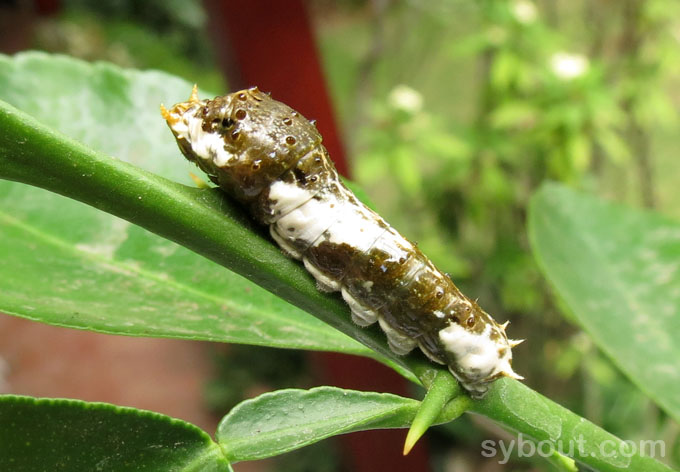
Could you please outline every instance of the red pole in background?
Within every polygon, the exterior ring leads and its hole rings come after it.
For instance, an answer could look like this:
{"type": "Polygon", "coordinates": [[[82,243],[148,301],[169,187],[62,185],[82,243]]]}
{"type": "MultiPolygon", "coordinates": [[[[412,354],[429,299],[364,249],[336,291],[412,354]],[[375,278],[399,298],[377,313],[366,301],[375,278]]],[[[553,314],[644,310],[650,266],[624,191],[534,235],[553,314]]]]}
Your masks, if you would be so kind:
{"type": "MultiPolygon", "coordinates": [[[[299,0],[274,1],[268,0],[204,0],[209,17],[209,27],[223,69],[233,90],[255,85],[264,91],[271,91],[274,98],[283,102],[302,113],[307,119],[315,119],[331,157],[342,176],[348,174],[344,148],[340,139],[311,29],[303,1],[299,0]]],[[[341,436],[342,444],[348,455],[346,464],[356,471],[425,471],[430,469],[424,438],[405,458],[401,454],[405,434],[405,430],[382,430],[341,436]]],[[[407,382],[393,371],[370,359],[338,354],[323,353],[314,355],[314,362],[323,370],[324,381],[343,388],[394,393],[408,396],[407,382]]]]}
{"type": "Polygon", "coordinates": [[[0,2],[0,53],[13,54],[31,47],[36,23],[40,18],[58,13],[61,7],[61,0],[35,0],[31,1],[0,2]]]}
{"type": "Polygon", "coordinates": [[[206,0],[205,5],[209,15],[209,26],[223,70],[233,90],[257,85],[263,91],[272,92],[273,98],[287,104],[307,118],[317,120],[317,127],[322,135],[325,144],[340,174],[347,176],[348,172],[344,148],[340,140],[331,103],[327,91],[313,36],[303,3],[298,0],[272,1],[262,0],[206,0]]]}

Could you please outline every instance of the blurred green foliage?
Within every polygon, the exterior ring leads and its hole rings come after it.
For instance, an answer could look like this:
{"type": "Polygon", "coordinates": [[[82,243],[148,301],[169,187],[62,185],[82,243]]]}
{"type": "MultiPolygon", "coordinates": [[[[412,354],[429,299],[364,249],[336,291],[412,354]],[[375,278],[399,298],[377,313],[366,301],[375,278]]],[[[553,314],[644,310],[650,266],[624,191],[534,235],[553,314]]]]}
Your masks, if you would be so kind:
{"type": "Polygon", "coordinates": [[[226,90],[225,81],[215,66],[214,49],[204,33],[206,16],[199,0],[175,0],[169,1],[153,0],[141,2],[129,0],[92,2],[88,0],[63,0],[60,16],[42,20],[36,29],[33,47],[51,52],[58,52],[88,60],[105,60],[126,67],[164,70],[194,82],[200,78],[202,88],[206,90],[226,90]]]}

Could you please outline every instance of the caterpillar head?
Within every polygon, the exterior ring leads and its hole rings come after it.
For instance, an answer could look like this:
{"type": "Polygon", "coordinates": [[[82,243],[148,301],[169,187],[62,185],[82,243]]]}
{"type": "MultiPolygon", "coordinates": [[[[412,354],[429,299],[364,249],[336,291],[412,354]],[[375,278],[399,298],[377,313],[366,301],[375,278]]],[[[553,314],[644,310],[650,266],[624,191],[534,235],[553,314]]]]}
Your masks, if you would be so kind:
{"type": "Polygon", "coordinates": [[[518,379],[523,379],[511,368],[512,354],[511,349],[523,341],[509,340],[505,332],[508,322],[500,325],[474,302],[466,299],[463,303],[467,314],[462,323],[454,319],[450,320],[448,326],[439,331],[439,339],[444,350],[448,365],[451,372],[470,393],[474,397],[481,397],[488,389],[488,384],[503,376],[518,379]]]}
{"type": "Polygon", "coordinates": [[[161,111],[186,158],[195,163],[226,191],[241,201],[250,202],[271,182],[284,172],[294,161],[321,143],[321,137],[313,124],[286,105],[274,100],[254,87],[210,100],[200,100],[195,86],[188,101],[176,104],[169,111],[161,105],[161,111]]]}

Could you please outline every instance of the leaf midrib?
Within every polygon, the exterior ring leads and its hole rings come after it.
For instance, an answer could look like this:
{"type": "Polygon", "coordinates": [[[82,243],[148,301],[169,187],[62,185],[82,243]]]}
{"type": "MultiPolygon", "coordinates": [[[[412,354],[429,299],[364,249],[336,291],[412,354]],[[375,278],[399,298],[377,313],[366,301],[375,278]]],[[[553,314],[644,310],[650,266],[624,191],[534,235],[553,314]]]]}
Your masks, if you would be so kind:
{"type": "MultiPolygon", "coordinates": [[[[288,427],[280,428],[264,433],[260,433],[256,436],[241,436],[241,439],[237,439],[229,438],[228,444],[222,444],[218,436],[218,442],[225,450],[225,454],[229,459],[234,460],[230,450],[244,449],[242,444],[269,442],[274,438],[296,434],[299,435],[302,424],[292,424],[288,427]],[[252,438],[257,438],[253,442],[252,438]]],[[[345,433],[350,429],[359,425],[369,426],[373,422],[380,419],[391,416],[399,412],[400,410],[413,408],[405,403],[404,405],[397,405],[368,416],[363,417],[363,419],[350,420],[349,424],[345,421],[346,425],[340,428],[336,427],[333,431],[314,436],[315,438],[322,439],[332,436],[345,433]]],[[[319,425],[329,424],[328,420],[319,420],[305,423],[305,427],[313,428],[319,425]]],[[[284,452],[297,448],[291,445],[274,450],[284,452]]],[[[330,427],[344,422],[338,421],[330,421],[330,427]]],[[[246,457],[254,459],[262,456],[250,454],[246,457]]],[[[355,416],[362,413],[355,413],[351,416],[355,416]]],[[[241,457],[239,460],[248,460],[241,457]]],[[[267,455],[261,457],[269,457],[269,452],[267,455]]],[[[406,402],[410,399],[403,398],[406,402]]],[[[419,402],[411,400],[415,403],[419,402]]]]}

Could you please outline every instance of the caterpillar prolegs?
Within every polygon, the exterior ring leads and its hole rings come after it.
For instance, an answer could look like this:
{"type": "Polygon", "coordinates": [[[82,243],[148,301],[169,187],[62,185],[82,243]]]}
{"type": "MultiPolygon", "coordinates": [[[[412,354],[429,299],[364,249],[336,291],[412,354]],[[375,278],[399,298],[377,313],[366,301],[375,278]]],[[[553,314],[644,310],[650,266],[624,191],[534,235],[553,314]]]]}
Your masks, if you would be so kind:
{"type": "Polygon", "coordinates": [[[303,262],[322,290],[340,292],[351,309],[353,321],[363,327],[377,322],[386,334],[390,349],[402,356],[417,346],[434,362],[447,365],[450,371],[473,396],[481,396],[487,391],[489,383],[502,376],[520,378],[511,368],[511,348],[519,342],[507,339],[505,325],[498,324],[472,300],[462,294],[448,276],[439,271],[422,252],[363,204],[341,182],[315,126],[294,110],[254,88],[207,100],[199,100],[195,86],[189,100],[161,110],[185,157],[195,163],[222,189],[246,206],[257,221],[269,226],[272,237],[287,254],[303,262]]]}

